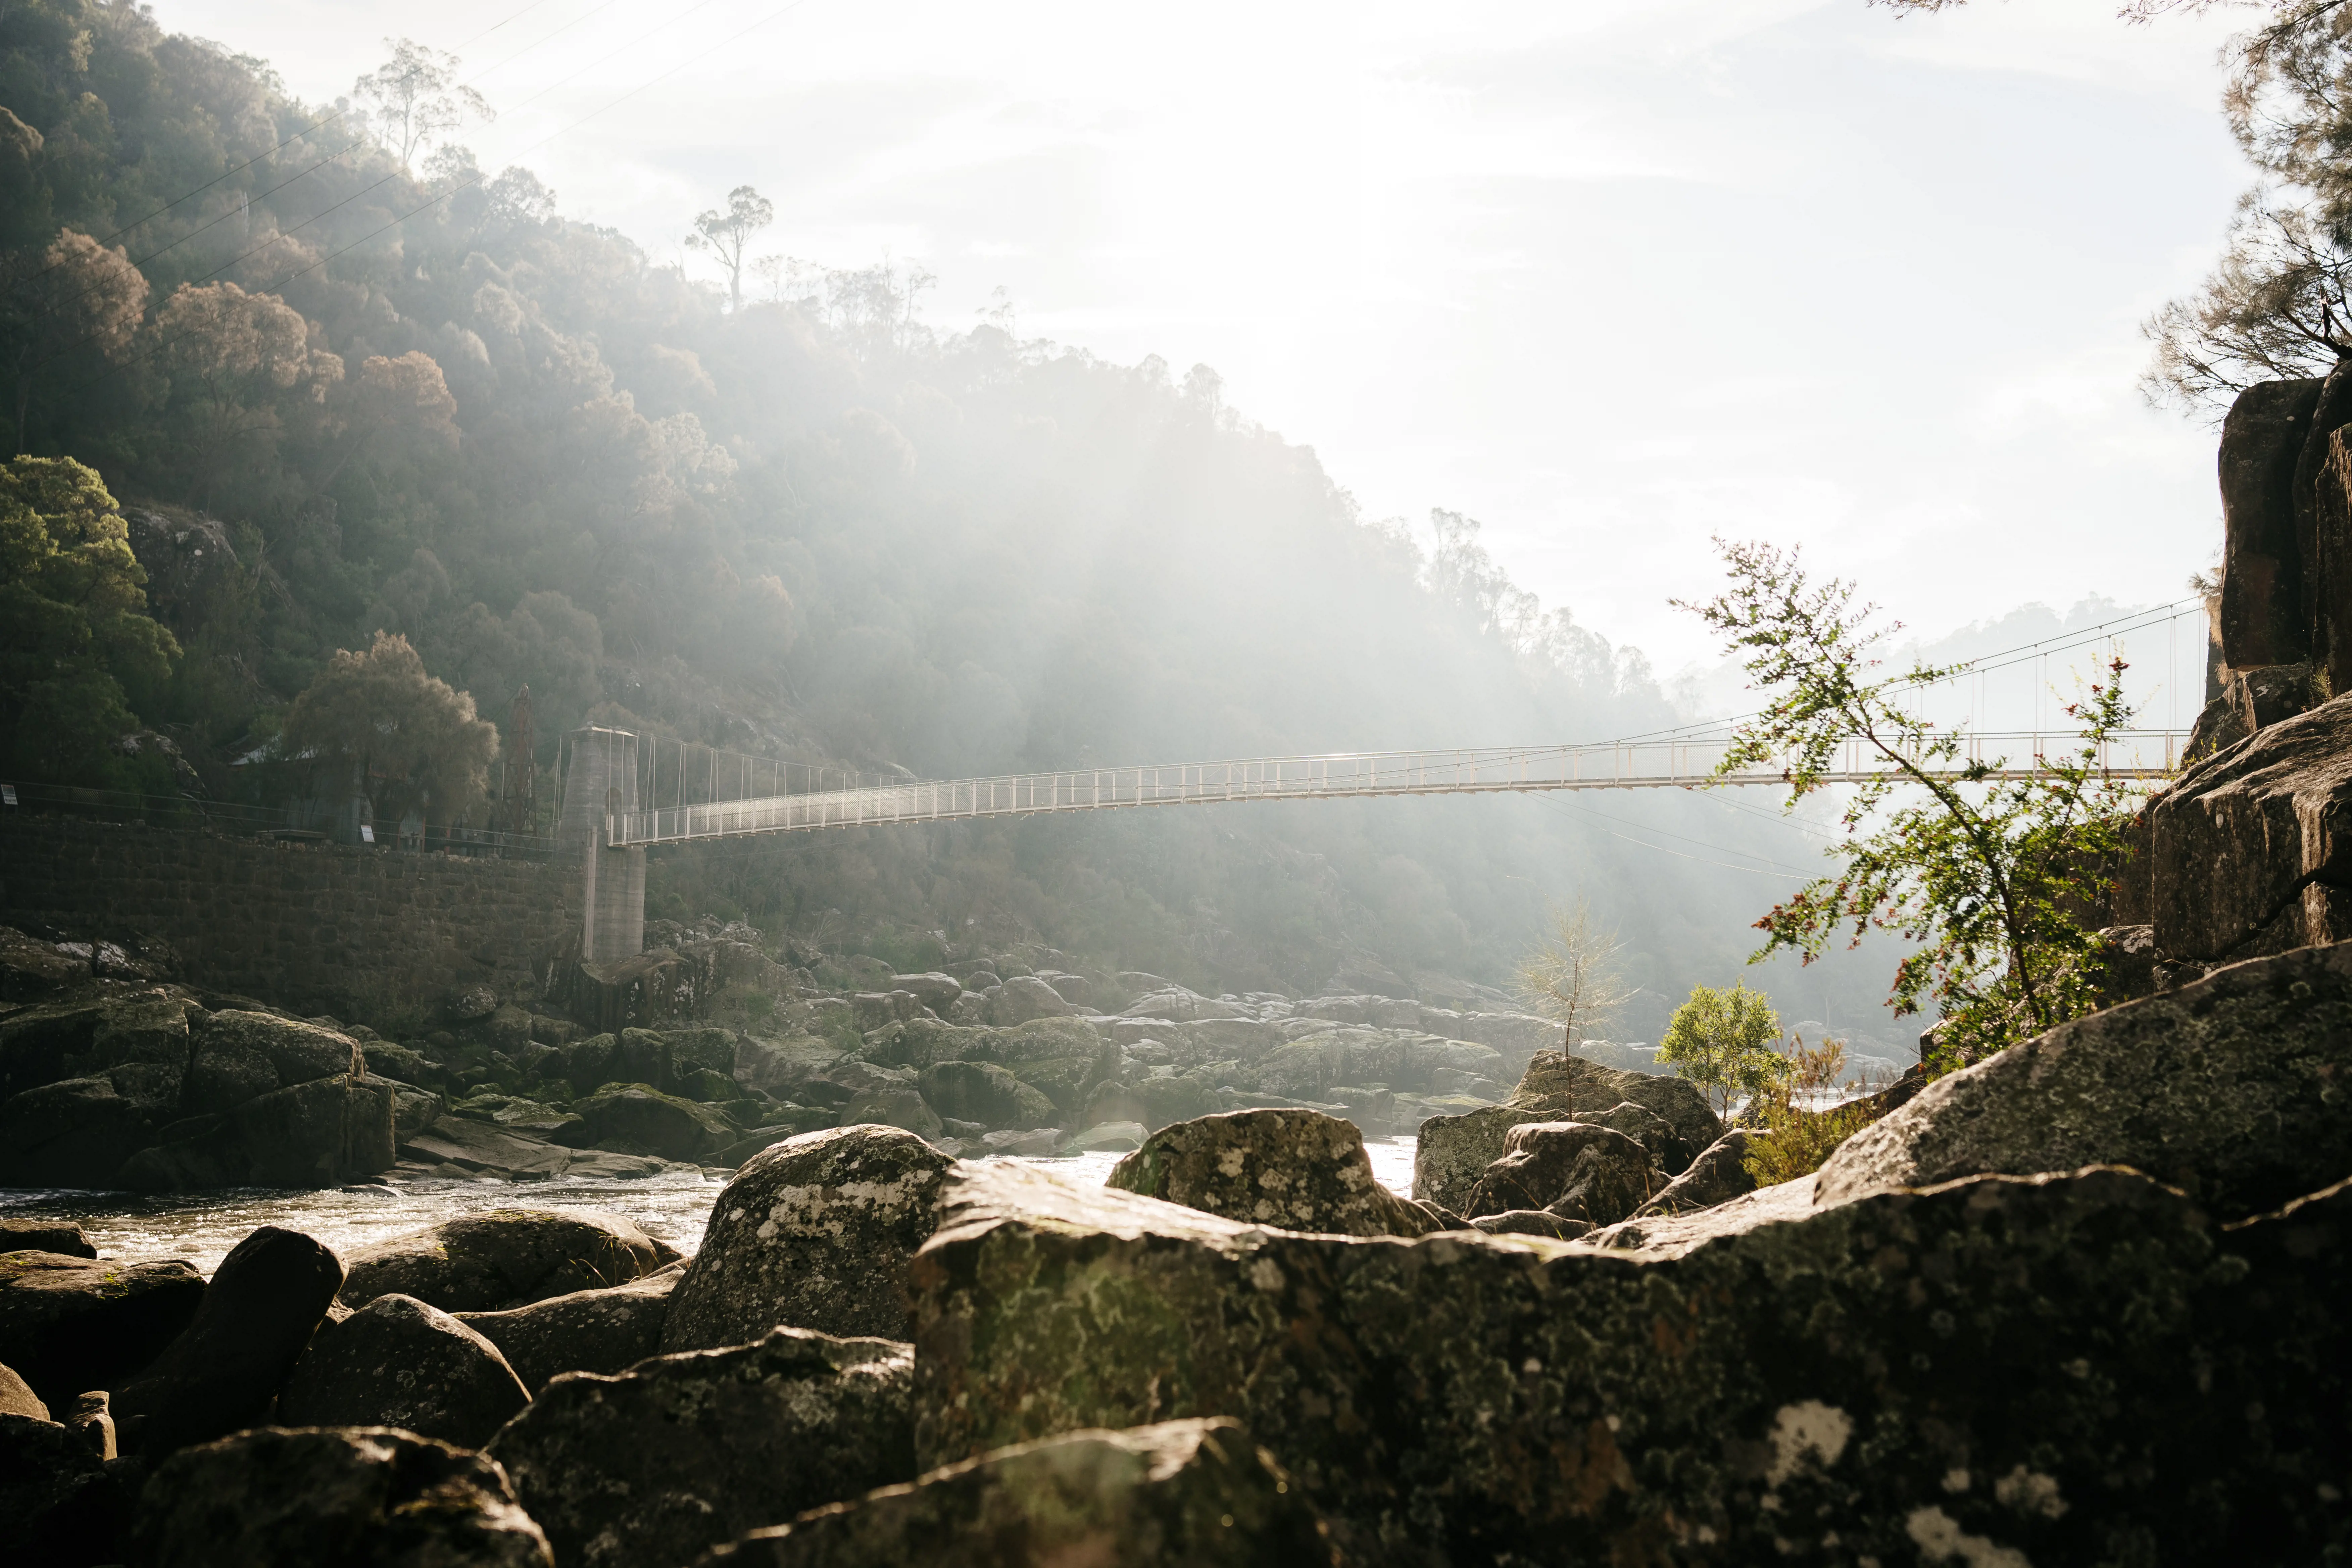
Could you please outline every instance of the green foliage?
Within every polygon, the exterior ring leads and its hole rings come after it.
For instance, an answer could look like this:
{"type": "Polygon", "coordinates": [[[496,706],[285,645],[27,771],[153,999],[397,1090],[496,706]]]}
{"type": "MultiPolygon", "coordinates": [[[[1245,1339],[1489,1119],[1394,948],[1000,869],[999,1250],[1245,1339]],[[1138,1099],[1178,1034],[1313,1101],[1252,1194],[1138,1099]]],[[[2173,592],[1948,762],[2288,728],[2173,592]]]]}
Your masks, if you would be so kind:
{"type": "Polygon", "coordinates": [[[1759,1089],[1740,1120],[1769,1135],[1753,1140],[1743,1165],[1760,1186],[1777,1184],[1813,1173],[1848,1137],[1878,1118],[1867,1102],[1851,1102],[1815,1111],[1799,1101],[1839,1089],[1845,1073],[1843,1043],[1831,1039],[1809,1047],[1799,1038],[1784,1063],[1784,1070],[1759,1089]]]}
{"type": "Polygon", "coordinates": [[[1702,1088],[1721,1112],[1736,1099],[1752,1097],[1777,1082],[1784,1070],[1783,1059],[1774,1047],[1781,1033],[1769,998],[1739,983],[1726,990],[1697,985],[1674,1015],[1656,1051],[1657,1059],[1673,1065],[1678,1075],[1702,1088]]]}
{"type": "Polygon", "coordinates": [[[380,633],[365,652],[338,651],[327,668],[297,699],[285,721],[280,742],[287,754],[313,763],[323,797],[339,800],[348,788],[372,795],[377,814],[397,818],[413,807],[427,825],[457,821],[480,809],[486,801],[488,764],[498,753],[498,731],[476,717],[472,697],[427,674],[419,657],[403,637],[380,633]]]}
{"type": "Polygon", "coordinates": [[[1939,730],[1906,709],[1905,695],[1959,672],[1927,666],[1873,681],[1874,650],[1895,628],[1870,629],[1871,605],[1853,606],[1851,585],[1836,579],[1812,584],[1794,552],[1718,541],[1733,587],[1697,610],[1769,700],[1762,713],[1738,726],[1719,772],[1782,769],[1792,807],[1859,754],[1865,781],[1847,788],[1839,873],[1811,882],[1756,922],[1768,936],[1758,960],[1785,949],[1814,961],[1842,930],[1855,941],[1874,924],[1916,945],[1897,967],[1890,998],[1899,1016],[1935,1004],[1943,1015],[1939,1066],[1949,1067],[2034,1035],[2097,1006],[2095,932],[2084,913],[2104,906],[2137,793],[2100,766],[2105,741],[2128,724],[2119,658],[2068,712],[2081,727],[2074,751],[2035,758],[2032,773],[2002,779],[2007,757],[1969,757],[1963,732],[1939,730]]]}
{"type": "MultiPolygon", "coordinates": [[[[134,512],[204,545],[201,573],[155,561],[155,617],[189,652],[158,697],[121,679],[129,710],[164,724],[222,792],[261,772],[224,765],[259,745],[337,652],[400,635],[435,676],[502,719],[519,685],[533,689],[540,778],[551,780],[561,734],[587,719],[813,767],[945,777],[1098,763],[1608,736],[1672,721],[1646,666],[1511,584],[1463,515],[1369,521],[1313,454],[1227,407],[1210,368],[1120,363],[1014,334],[1011,309],[954,334],[924,324],[919,268],[775,267],[739,306],[608,229],[568,219],[529,170],[483,171],[446,136],[447,63],[411,49],[372,75],[371,131],[393,136],[386,110],[417,105],[389,148],[221,47],[166,34],[149,11],[85,0],[16,0],[0,11],[0,365],[20,379],[7,408],[18,449],[90,464],[134,512]],[[57,313],[92,282],[89,319],[57,313]]],[[[672,918],[734,910],[835,951],[877,932],[945,932],[956,944],[1033,942],[1223,990],[1349,984],[1356,967],[1497,984],[1546,919],[1542,890],[1573,877],[1624,915],[1629,969],[1664,994],[1732,960],[1722,875],[1681,860],[1639,867],[1617,839],[1523,799],[1287,805],[805,836],[664,855],[651,877],[672,918]]],[[[753,239],[764,212],[750,192],[712,206],[719,238],[753,239]]],[[[1665,826],[1703,808],[1657,802],[1665,826]]]]}
{"type": "Polygon", "coordinates": [[[144,574],[130,547],[126,524],[99,475],[71,459],[17,457],[0,468],[0,711],[15,772],[32,778],[75,783],[120,783],[123,766],[110,743],[137,726],[126,690],[153,691],[168,678],[179,650],[170,633],[145,614],[144,574]]]}

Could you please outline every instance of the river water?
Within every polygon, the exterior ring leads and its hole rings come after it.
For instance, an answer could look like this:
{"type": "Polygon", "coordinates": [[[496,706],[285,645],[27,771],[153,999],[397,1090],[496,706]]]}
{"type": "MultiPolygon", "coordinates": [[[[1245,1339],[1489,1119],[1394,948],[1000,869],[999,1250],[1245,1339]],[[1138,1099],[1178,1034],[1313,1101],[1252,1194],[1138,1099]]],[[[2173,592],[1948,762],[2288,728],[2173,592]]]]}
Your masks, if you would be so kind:
{"type": "MultiPolygon", "coordinates": [[[[310,1235],[343,1256],[369,1244],[471,1213],[509,1206],[590,1209],[624,1216],[687,1256],[698,1250],[707,1220],[726,1180],[697,1173],[634,1181],[416,1183],[317,1191],[241,1189],[199,1194],[148,1196],[118,1193],[0,1190],[0,1216],[14,1220],[60,1220],[79,1224],[103,1258],[128,1260],[183,1258],[208,1278],[229,1249],[260,1225],[272,1225],[310,1235]]],[[[1401,1195],[1410,1195],[1415,1140],[1410,1136],[1366,1141],[1376,1177],[1401,1195]]],[[[1086,1184],[1100,1185],[1119,1156],[1103,1152],[1049,1159],[1017,1159],[1086,1184]]]]}

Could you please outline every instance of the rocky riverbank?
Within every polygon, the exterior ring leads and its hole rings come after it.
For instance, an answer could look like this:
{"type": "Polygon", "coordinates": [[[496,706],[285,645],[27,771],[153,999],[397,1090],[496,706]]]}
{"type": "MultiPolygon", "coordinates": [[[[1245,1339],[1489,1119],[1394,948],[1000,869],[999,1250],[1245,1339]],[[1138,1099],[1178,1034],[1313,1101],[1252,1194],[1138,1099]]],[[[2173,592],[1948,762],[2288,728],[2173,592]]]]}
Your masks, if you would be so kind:
{"type": "Polygon", "coordinates": [[[94,968],[79,952],[0,929],[0,959],[15,1005],[0,1015],[0,1185],[162,1193],[393,1180],[582,1180],[730,1169],[779,1140],[838,1125],[904,1126],[951,1153],[1055,1154],[1130,1148],[1156,1128],[1230,1109],[1302,1107],[1349,1119],[1371,1136],[1412,1132],[1426,1119],[1498,1102],[1532,1052],[1554,1042],[1556,1026],[1521,1014],[1457,1012],[1388,997],[1202,996],[1153,975],[1089,978],[1060,971],[999,975],[984,962],[945,972],[881,977],[888,989],[791,998],[749,1030],[699,1025],[596,1032],[469,986],[453,990],[439,1026],[398,1040],[330,1016],[298,1018],[259,1001],[180,984],[134,961],[94,968]]]}
{"type": "Polygon", "coordinates": [[[1727,1133],[1685,1085],[1538,1051],[1504,1102],[1425,1121],[1412,1200],[1381,1192],[1351,1125],[1302,1105],[1212,1112],[1149,1132],[1099,1188],[1024,1164],[960,1159],[903,1127],[858,1122],[792,1136],[743,1162],[688,1260],[618,1218],[513,1211],[479,1215],[341,1257],[298,1233],[257,1230],[206,1283],[184,1265],[77,1258],[68,1233],[4,1239],[0,1502],[45,1562],[270,1564],[316,1562],[570,1564],[1774,1561],[2315,1562],[2352,1545],[2344,1296],[2352,1134],[2336,1102],[2352,1072],[2352,943],[2262,958],[2068,1026],[1930,1086],[1799,1183],[1750,1191],[1727,1133]]]}

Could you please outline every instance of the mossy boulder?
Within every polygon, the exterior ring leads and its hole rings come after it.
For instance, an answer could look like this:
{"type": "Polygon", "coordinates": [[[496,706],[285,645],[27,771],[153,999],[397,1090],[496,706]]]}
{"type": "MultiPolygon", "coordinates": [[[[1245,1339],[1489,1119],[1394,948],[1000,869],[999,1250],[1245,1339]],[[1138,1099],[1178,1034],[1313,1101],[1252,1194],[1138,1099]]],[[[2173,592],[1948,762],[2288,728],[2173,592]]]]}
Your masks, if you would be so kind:
{"type": "Polygon", "coordinates": [[[1516,1125],[1507,1132],[1505,1152],[1484,1173],[1471,1192],[1465,1206],[1473,1216],[1513,1211],[1544,1210],[1599,1227],[1629,1217],[1665,1184],[1648,1151],[1637,1141],[1610,1128],[1572,1121],[1546,1121],[1516,1125]]]}
{"type": "Polygon", "coordinates": [[[1107,1182],[1112,1187],[1251,1224],[1354,1236],[1418,1236],[1447,1227],[1452,1218],[1392,1194],[1375,1179],[1360,1130],[1349,1121],[1303,1109],[1265,1109],[1217,1114],[1162,1128],[1118,1163],[1107,1182]]]}
{"type": "Polygon", "coordinates": [[[1057,1110],[1050,1099],[996,1063],[956,1060],[933,1064],[921,1070],[919,1083],[923,1098],[943,1118],[976,1123],[988,1130],[1030,1130],[1053,1124],[1057,1110]]]}
{"type": "Polygon", "coordinates": [[[242,1568],[404,1568],[429,1563],[443,1568],[554,1568],[545,1537],[520,1507],[496,1462],[453,1446],[388,1428],[294,1430],[263,1426],[183,1451],[161,1465],[142,1493],[132,1529],[131,1561],[159,1568],[204,1568],[232,1563],[242,1568]]]}
{"type": "Polygon", "coordinates": [[[980,1164],[950,1176],[939,1230],[914,1266],[919,1457],[935,1466],[1067,1431],[1221,1414],[1241,1419],[1294,1476],[1352,1554],[1374,1559],[1603,1563],[1689,1555],[1738,1562],[1827,1553],[1904,1563],[1951,1542],[2001,1562],[2315,1560],[2352,1542],[2352,1499],[2312,1479],[2336,1473],[2347,1378],[2338,1306],[2352,1279],[2352,1187],[2227,1232],[2180,1194],[2130,1171],[1983,1177],[1812,1209],[1809,1184],[1790,1184],[1679,1223],[1679,1235],[1633,1251],[1456,1232],[1410,1241],[1274,1232],[1113,1190],[1085,1190],[1028,1167],[980,1164]]]}
{"type": "Polygon", "coordinates": [[[1118,1432],[1082,1432],[1013,1447],[808,1514],[792,1523],[756,1531],[704,1560],[714,1568],[893,1568],[908,1563],[953,1563],[961,1568],[1034,1568],[1040,1564],[1117,1563],[1122,1568],[1316,1568],[1339,1562],[1320,1521],[1274,1458],[1229,1418],[1170,1422],[1118,1432]]]}
{"type": "Polygon", "coordinates": [[[649,1237],[631,1220],[585,1210],[509,1208],[471,1215],[356,1249],[346,1258],[347,1277],[339,1299],[345,1306],[359,1307],[383,1294],[401,1292],[446,1311],[501,1310],[580,1290],[624,1284],[675,1260],[677,1254],[649,1237]]]}
{"type": "Polygon", "coordinates": [[[1719,1138],[1724,1126],[1698,1088],[1686,1079],[1616,1068],[1564,1052],[1547,1050],[1535,1052],[1507,1103],[1511,1109],[1548,1112],[1547,1120],[1594,1121],[1627,1101],[1643,1108],[1667,1122],[1678,1141],[1675,1147],[1653,1149],[1669,1177],[1679,1173],[1692,1157],[1719,1138]]]}
{"type": "Polygon", "coordinates": [[[564,1131],[557,1140],[569,1144],[584,1144],[685,1162],[700,1161],[740,1141],[743,1132],[720,1111],[696,1102],[663,1093],[645,1082],[608,1085],[573,1104],[571,1112],[582,1121],[580,1129],[564,1131]]]}
{"type": "Polygon", "coordinates": [[[1850,1138],[1819,1172],[1819,1191],[1827,1202],[1887,1187],[1926,1185],[1979,1172],[2021,1173],[2104,1162],[2128,1165],[2186,1192],[2223,1220],[2264,1211],[2352,1173],[2352,943],[2302,949],[2231,966],[2176,990],[2092,1014],[1930,1084],[1908,1103],[1850,1138]]]}
{"type": "Polygon", "coordinates": [[[531,1400],[530,1393],[493,1342],[446,1312],[403,1294],[380,1295],[348,1318],[321,1327],[289,1378],[278,1402],[278,1419],[288,1426],[391,1426],[468,1447],[478,1447],[531,1400]]]}
{"type": "Polygon", "coordinates": [[[505,1468],[523,1506],[546,1531],[559,1562],[573,1568],[683,1568],[708,1548],[767,1522],[916,1476],[910,1415],[911,1362],[905,1343],[782,1328],[755,1343],[715,1351],[656,1357],[619,1375],[573,1374],[560,1377],[489,1443],[487,1452],[505,1468]]]}
{"type": "Polygon", "coordinates": [[[741,1344],[761,1339],[779,1325],[847,1336],[907,1337],[906,1274],[909,1261],[934,1228],[940,1182],[955,1162],[912,1133],[896,1128],[856,1125],[794,1137],[759,1153],[740,1168],[714,1205],[700,1247],[671,1299],[664,1327],[664,1348],[670,1352],[741,1344]]]}
{"type": "Polygon", "coordinates": [[[567,1372],[619,1373],[660,1352],[661,1331],[670,1296],[687,1267],[682,1259],[621,1286],[572,1292],[507,1310],[452,1314],[460,1321],[493,1343],[535,1397],[554,1377],[567,1372]]]}

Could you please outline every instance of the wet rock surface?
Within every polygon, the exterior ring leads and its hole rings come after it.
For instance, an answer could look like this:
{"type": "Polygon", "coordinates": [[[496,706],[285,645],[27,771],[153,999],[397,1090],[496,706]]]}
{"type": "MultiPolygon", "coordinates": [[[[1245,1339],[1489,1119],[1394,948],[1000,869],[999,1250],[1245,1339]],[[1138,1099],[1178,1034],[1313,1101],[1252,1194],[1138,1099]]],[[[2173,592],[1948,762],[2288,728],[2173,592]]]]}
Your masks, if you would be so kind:
{"type": "Polygon", "coordinates": [[[459,1312],[453,1316],[493,1342],[535,1397],[554,1376],[565,1372],[617,1373],[660,1352],[662,1328],[671,1294],[687,1268],[681,1260],[622,1286],[571,1293],[500,1312],[459,1312]]]}
{"type": "Polygon", "coordinates": [[[392,1426],[467,1447],[478,1447],[531,1399],[528,1391],[492,1342],[444,1311],[395,1293],[379,1297],[341,1321],[322,1328],[294,1370],[278,1402],[278,1419],[289,1425],[326,1426],[392,1426]]]}
{"type": "Polygon", "coordinates": [[[110,1408],[127,1450],[157,1456],[263,1421],[343,1282],[343,1268],[332,1251],[308,1236],[273,1226],[257,1228],[228,1254],[215,1272],[189,1326],[152,1365],[115,1392],[110,1408]]]}
{"type": "Polygon", "coordinates": [[[620,1376],[571,1375],[559,1378],[489,1445],[488,1454],[504,1466],[523,1505],[546,1531],[560,1563],[601,1568],[660,1568],[690,1563],[705,1549],[752,1528],[916,1475],[910,1406],[911,1366],[906,1344],[877,1339],[842,1339],[802,1330],[779,1329],[754,1344],[656,1358],[620,1376]]]}
{"type": "Polygon", "coordinates": [[[87,1389],[107,1388],[152,1362],[193,1321],[206,1290],[204,1279],[184,1261],[131,1263],[69,1258],[35,1252],[0,1254],[0,1361],[17,1371],[53,1411],[87,1389]]]}
{"type": "Polygon", "coordinates": [[[261,1427],[183,1451],[163,1462],[142,1494],[131,1532],[135,1561],[159,1568],[553,1568],[540,1528],[517,1506],[504,1473],[485,1457],[403,1431],[382,1429],[297,1430],[261,1427]]]}
{"type": "Polygon", "coordinates": [[[955,1162],[908,1131],[887,1127],[854,1126],[803,1135],[766,1150],[739,1170],[713,1208],[701,1247],[671,1297],[663,1331],[663,1348],[672,1352],[747,1343],[782,1325],[840,1335],[907,1336],[906,1271],[916,1250],[932,1232],[940,1179],[955,1162]]]}
{"type": "Polygon", "coordinates": [[[1273,1458],[1230,1419],[1171,1422],[1118,1432],[1082,1432],[1013,1447],[812,1513],[788,1525],[759,1530],[703,1559],[709,1568],[882,1568],[896,1564],[952,1562],[969,1568],[1027,1568],[1039,1564],[1118,1564],[1141,1568],[1227,1564],[1239,1568],[1305,1568],[1339,1562],[1321,1523],[1273,1458]]]}
{"type": "Polygon", "coordinates": [[[673,1261],[676,1256],[625,1218],[578,1209],[547,1210],[515,1208],[468,1215],[352,1252],[341,1301],[356,1308],[383,1294],[398,1292],[447,1311],[502,1310],[575,1291],[623,1284],[673,1261]]]}
{"type": "Polygon", "coordinates": [[[2352,1194],[2340,1187],[2230,1232],[2182,1195],[2129,1171],[1973,1179],[1811,1210],[1804,1184],[1771,1190],[1780,1222],[1696,1227],[1727,1211],[1690,1216],[1688,1240],[1629,1251],[1458,1232],[1411,1241],[1274,1234],[1116,1191],[1088,1192],[1019,1169],[968,1168],[950,1178],[941,1226],[915,1266],[918,1448],[932,1465],[1061,1431],[1223,1413],[1244,1420],[1362,1554],[1604,1562],[1703,1548],[1731,1561],[1828,1550],[1913,1562],[1928,1542],[1973,1540],[2033,1562],[2309,1556],[2352,1531],[2344,1496],[2312,1487],[2338,1451],[2346,1358],[2333,1308],[2352,1257],[2352,1194]]]}
{"type": "Polygon", "coordinates": [[[1375,1179],[1359,1129],[1346,1121],[1306,1110],[1257,1110],[1220,1114],[1171,1126],[1151,1134],[1138,1150],[1121,1159],[1107,1181],[1109,1186],[1240,1221],[1296,1230],[1363,1236],[1417,1236],[1445,1227],[1451,1221],[1426,1207],[1395,1196],[1375,1179]]]}
{"type": "Polygon", "coordinates": [[[1884,1187],[1927,1185],[1985,1171],[2016,1173],[2102,1163],[2126,1164],[2183,1190],[2225,1221],[2275,1207],[2352,1171],[2352,944],[2303,950],[2228,967],[2186,987],[2089,1016],[1931,1084],[1906,1105],[1850,1138],[1819,1173],[1820,1201],[1831,1203],[1884,1187]]]}

